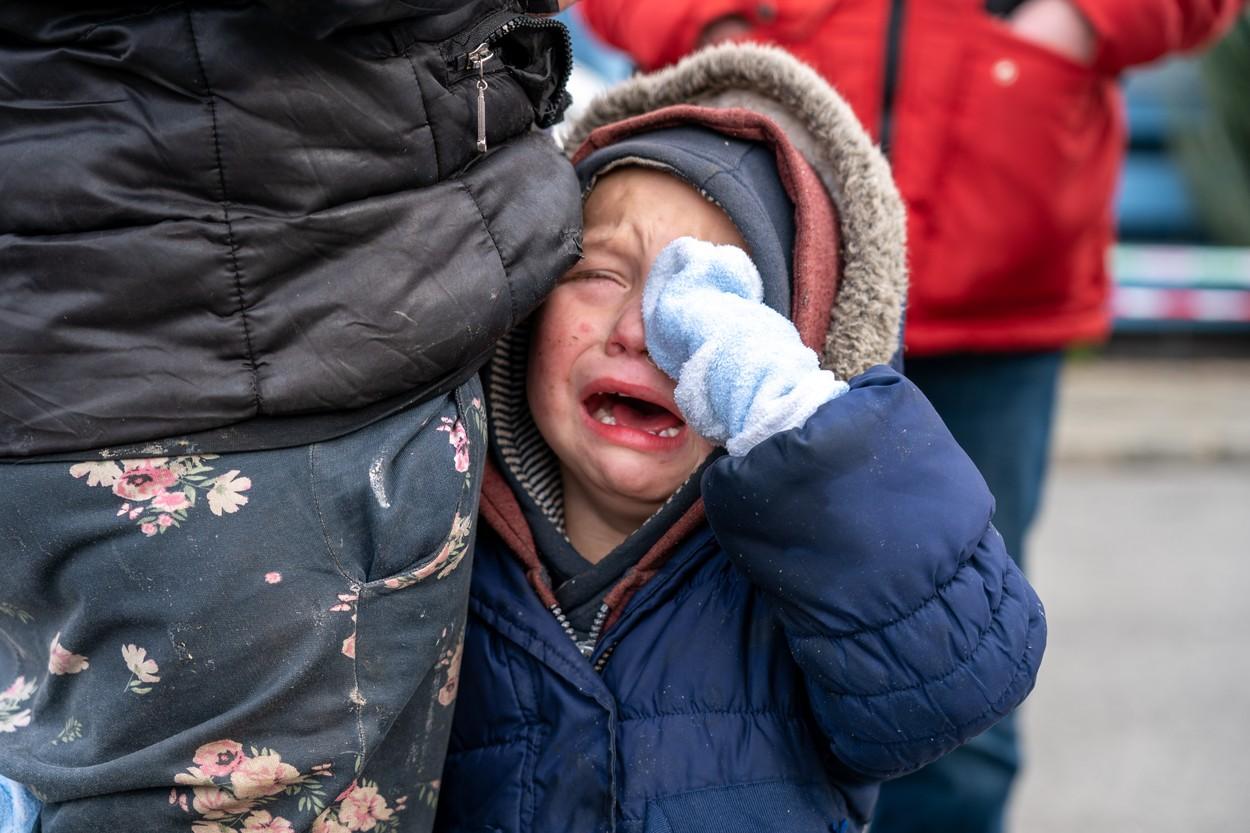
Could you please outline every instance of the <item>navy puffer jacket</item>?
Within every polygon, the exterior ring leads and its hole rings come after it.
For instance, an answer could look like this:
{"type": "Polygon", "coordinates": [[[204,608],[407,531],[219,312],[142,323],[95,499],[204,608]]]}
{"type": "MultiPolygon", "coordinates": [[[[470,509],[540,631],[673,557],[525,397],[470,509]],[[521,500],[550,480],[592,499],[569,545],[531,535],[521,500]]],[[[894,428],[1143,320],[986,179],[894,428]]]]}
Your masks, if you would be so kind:
{"type": "Polygon", "coordinates": [[[706,472],[702,486],[708,521],[687,537],[633,598],[587,662],[529,585],[523,565],[500,537],[484,529],[477,547],[458,706],[443,782],[438,830],[460,833],[569,830],[662,833],[859,830],[869,817],[879,781],[920,767],[993,724],[1029,693],[1045,646],[1045,622],[1040,602],[1006,552],[990,521],[993,503],[984,482],[915,386],[882,366],[854,379],[850,393],[823,406],[804,427],[773,436],[742,458],[721,458],[706,472]]]}
{"type": "MultiPolygon", "coordinates": [[[[729,46],[704,53],[665,73],[634,79],[598,100],[573,132],[574,157],[641,133],[689,124],[770,147],[795,213],[791,317],[805,345],[824,350],[824,363],[851,380],[848,393],[823,405],[803,426],[770,436],[744,456],[715,459],[632,537],[642,555],[602,600],[600,618],[588,638],[566,631],[564,586],[554,586],[541,549],[557,546],[560,488],[552,457],[525,407],[525,327],[504,338],[486,374],[494,459],[487,465],[456,711],[435,828],[446,833],[740,833],[856,831],[868,822],[880,782],[924,765],[992,725],[1031,691],[1047,633],[1042,607],[992,526],[993,501],[982,478],[917,388],[884,364],[896,350],[903,292],[903,210],[886,167],[846,104],[808,69],[781,52],[729,46]]],[[[734,177],[727,167],[707,176],[734,177]]]]}

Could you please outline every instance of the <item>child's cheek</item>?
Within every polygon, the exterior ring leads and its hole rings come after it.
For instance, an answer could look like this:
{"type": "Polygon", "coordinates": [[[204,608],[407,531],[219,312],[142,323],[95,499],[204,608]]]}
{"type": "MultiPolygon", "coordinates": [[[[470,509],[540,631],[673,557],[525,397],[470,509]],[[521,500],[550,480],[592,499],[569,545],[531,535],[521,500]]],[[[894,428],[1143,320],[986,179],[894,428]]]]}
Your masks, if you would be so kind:
{"type": "Polygon", "coordinates": [[[583,321],[574,328],[565,334],[564,340],[567,345],[571,346],[580,344],[589,339],[592,329],[589,324],[583,321]]]}

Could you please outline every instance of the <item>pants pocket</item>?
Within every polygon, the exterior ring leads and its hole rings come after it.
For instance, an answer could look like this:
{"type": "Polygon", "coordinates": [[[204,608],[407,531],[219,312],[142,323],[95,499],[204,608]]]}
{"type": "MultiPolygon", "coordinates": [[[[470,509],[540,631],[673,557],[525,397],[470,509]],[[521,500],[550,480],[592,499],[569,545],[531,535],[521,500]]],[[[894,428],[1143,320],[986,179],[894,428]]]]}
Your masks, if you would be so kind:
{"type": "Polygon", "coordinates": [[[475,514],[485,456],[485,419],[479,382],[476,377],[448,395],[415,407],[335,441],[313,445],[309,452],[317,508],[329,550],[340,571],[353,580],[390,587],[404,586],[455,567],[464,556],[472,518],[475,514]]]}

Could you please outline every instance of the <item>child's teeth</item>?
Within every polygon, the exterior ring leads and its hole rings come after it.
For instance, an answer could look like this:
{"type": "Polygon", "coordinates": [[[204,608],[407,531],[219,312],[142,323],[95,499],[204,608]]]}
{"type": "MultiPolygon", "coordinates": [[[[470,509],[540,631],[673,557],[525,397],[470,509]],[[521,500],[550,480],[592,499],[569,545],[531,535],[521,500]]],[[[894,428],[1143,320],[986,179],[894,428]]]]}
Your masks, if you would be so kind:
{"type": "Polygon", "coordinates": [[[672,426],[659,432],[659,436],[667,438],[676,437],[680,430],[678,426],[672,426]]]}
{"type": "Polygon", "coordinates": [[[607,408],[604,406],[597,410],[594,414],[594,418],[604,424],[611,425],[616,425],[617,421],[607,408]]]}

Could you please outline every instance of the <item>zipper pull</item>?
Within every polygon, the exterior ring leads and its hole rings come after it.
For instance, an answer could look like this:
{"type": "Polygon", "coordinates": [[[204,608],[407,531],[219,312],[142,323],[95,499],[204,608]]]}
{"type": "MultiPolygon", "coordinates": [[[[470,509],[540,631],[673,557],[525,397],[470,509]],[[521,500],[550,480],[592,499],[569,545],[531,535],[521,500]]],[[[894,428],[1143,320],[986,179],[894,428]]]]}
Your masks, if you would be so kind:
{"type": "Polygon", "coordinates": [[[486,43],[482,43],[467,56],[470,64],[476,68],[479,74],[479,78],[476,85],[477,89],[477,139],[476,148],[479,153],[487,152],[486,127],[486,104],[485,93],[488,88],[488,84],[484,77],[484,64],[495,56],[486,43]]]}

